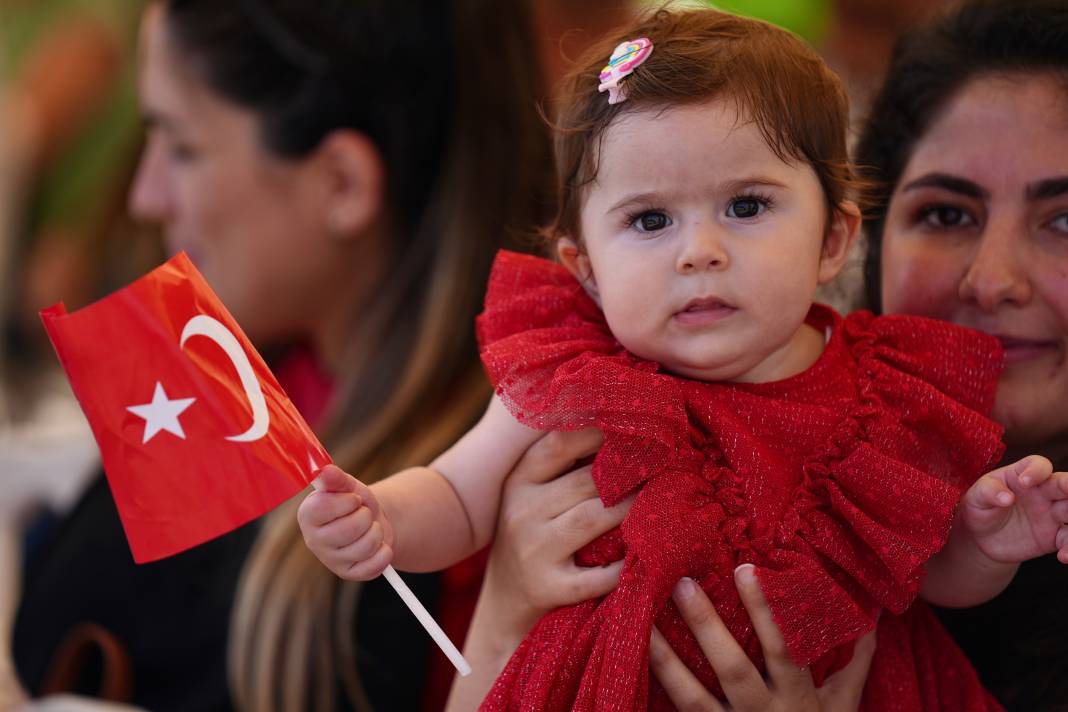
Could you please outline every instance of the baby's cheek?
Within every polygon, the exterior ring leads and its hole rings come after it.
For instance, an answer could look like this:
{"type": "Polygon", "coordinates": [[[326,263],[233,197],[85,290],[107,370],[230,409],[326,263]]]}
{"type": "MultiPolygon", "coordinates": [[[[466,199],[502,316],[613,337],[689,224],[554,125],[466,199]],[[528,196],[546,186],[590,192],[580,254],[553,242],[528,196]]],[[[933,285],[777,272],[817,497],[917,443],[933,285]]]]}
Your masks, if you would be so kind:
{"type": "Polygon", "coordinates": [[[652,305],[632,301],[622,304],[609,298],[604,309],[605,316],[612,334],[628,351],[643,358],[656,360],[657,333],[652,305]]]}

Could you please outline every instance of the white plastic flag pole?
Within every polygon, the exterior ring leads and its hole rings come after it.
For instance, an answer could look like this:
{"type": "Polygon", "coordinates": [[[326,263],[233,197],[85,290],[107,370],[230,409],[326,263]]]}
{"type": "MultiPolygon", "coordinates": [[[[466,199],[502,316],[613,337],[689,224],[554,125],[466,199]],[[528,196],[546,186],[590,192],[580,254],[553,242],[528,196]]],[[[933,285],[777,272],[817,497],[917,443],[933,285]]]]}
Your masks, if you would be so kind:
{"type": "Polygon", "coordinates": [[[455,667],[461,676],[468,676],[471,672],[470,665],[406,584],[392,566],[387,566],[383,573],[384,578],[386,579],[455,667]]]}
{"type": "MultiPolygon", "coordinates": [[[[471,673],[470,665],[451,641],[392,566],[387,566],[382,574],[454,666],[463,678],[471,673]]],[[[323,486],[321,480],[317,477],[310,482],[316,490],[321,491],[323,486]]],[[[312,474],[318,469],[311,460],[312,474]]]]}

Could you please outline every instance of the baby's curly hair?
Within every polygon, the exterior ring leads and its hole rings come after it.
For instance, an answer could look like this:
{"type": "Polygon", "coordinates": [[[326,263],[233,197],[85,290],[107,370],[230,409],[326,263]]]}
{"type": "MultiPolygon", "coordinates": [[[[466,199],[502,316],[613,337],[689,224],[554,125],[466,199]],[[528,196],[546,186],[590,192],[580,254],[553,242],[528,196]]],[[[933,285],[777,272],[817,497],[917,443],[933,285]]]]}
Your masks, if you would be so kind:
{"type": "Polygon", "coordinates": [[[555,218],[544,233],[551,242],[566,236],[580,241],[580,213],[586,187],[598,176],[597,153],[606,130],[621,114],[697,103],[725,97],[737,103],[741,116],[755,122],[774,153],[784,161],[803,161],[813,166],[826,198],[829,219],[857,185],[847,153],[848,99],[841,82],[811,47],[791,33],[763,22],[708,9],[682,10],[660,9],[614,32],[585,52],[563,83],[555,129],[554,148],[559,192],[555,218]],[[599,74],[615,47],[625,40],[644,37],[652,41],[654,48],[650,56],[623,82],[627,100],[610,106],[607,94],[598,92],[599,74]]]}

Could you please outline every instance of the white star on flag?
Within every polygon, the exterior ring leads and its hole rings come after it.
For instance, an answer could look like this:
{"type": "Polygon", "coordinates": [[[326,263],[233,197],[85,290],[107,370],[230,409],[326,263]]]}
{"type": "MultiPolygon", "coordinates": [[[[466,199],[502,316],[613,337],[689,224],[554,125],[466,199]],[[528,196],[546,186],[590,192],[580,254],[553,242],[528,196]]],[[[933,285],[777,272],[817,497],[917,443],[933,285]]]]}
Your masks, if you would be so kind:
{"type": "Polygon", "coordinates": [[[145,429],[142,443],[146,443],[163,429],[185,440],[184,433],[177,417],[194,402],[196,398],[168,399],[161,382],[157,381],[151,403],[126,407],[129,411],[145,420],[145,429]]]}

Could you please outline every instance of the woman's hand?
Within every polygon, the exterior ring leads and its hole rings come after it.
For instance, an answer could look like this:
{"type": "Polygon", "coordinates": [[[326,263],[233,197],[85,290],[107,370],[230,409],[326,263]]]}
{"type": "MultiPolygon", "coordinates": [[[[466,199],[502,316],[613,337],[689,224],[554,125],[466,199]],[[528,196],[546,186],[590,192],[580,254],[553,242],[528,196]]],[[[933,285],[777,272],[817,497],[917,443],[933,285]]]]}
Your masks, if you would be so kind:
{"type": "Polygon", "coordinates": [[[683,579],[676,587],[674,598],[676,605],[712,666],[729,701],[726,705],[713,697],[678,657],[660,633],[654,627],[650,648],[650,662],[652,671],[679,710],[715,712],[855,712],[859,705],[875,647],[875,631],[858,640],[852,661],[844,668],[827,679],[822,687],[815,688],[809,671],[794,664],[789,657],[784,641],[761,592],[752,565],[738,567],[735,573],[736,586],[762,645],[767,670],[766,678],[761,675],[721,620],[704,592],[691,579],[683,579]]]}
{"type": "Polygon", "coordinates": [[[594,489],[589,465],[571,470],[578,461],[595,453],[603,441],[599,430],[548,433],[528,449],[505,481],[496,533],[483,586],[464,649],[474,674],[455,681],[446,710],[459,712],[477,708],[519,643],[536,621],[548,610],[608,594],[618,583],[622,561],[598,568],[579,567],[573,560],[575,552],[605,532],[620,524],[632,499],[606,510],[594,489]]]}
{"type": "Polygon", "coordinates": [[[595,453],[602,443],[600,431],[590,429],[579,432],[551,432],[531,446],[508,477],[503,490],[498,524],[483,593],[506,599],[525,619],[521,636],[543,614],[554,608],[605,595],[617,585],[623,561],[597,568],[579,567],[572,557],[580,548],[621,523],[630,506],[630,500],[607,510],[597,495],[589,465],[569,471],[578,461],[595,453]]]}

